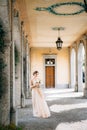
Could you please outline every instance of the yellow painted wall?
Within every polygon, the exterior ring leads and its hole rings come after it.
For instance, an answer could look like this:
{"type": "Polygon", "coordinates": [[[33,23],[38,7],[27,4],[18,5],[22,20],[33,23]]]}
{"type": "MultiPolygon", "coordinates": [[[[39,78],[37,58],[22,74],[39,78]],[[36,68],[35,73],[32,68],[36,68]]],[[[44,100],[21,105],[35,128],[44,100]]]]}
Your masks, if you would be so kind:
{"type": "Polygon", "coordinates": [[[56,82],[57,86],[59,84],[69,84],[70,77],[69,76],[70,71],[69,70],[70,63],[69,62],[69,48],[63,48],[63,49],[59,51],[55,48],[52,48],[50,51],[49,48],[31,48],[30,53],[31,54],[30,57],[30,62],[31,60],[30,65],[31,75],[32,77],[32,73],[36,70],[38,70],[40,74],[39,73],[42,82],[44,85],[44,57],[43,59],[44,55],[49,54],[51,53],[56,55],[57,59],[56,57],[56,82]]]}

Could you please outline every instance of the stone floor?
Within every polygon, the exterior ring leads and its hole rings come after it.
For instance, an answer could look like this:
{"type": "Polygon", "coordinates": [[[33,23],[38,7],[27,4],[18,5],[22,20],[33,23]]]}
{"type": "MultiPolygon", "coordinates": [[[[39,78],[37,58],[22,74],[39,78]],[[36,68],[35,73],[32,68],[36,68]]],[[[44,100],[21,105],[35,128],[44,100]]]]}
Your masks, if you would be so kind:
{"type": "Polygon", "coordinates": [[[23,127],[23,130],[87,130],[87,99],[84,98],[82,92],[78,92],[78,93],[73,91],[73,89],[45,89],[44,92],[48,105],[51,111],[51,117],[50,117],[46,119],[39,118],[33,117],[32,112],[32,108],[31,99],[27,99],[26,102],[26,108],[18,109],[18,116],[19,125],[23,127]]]}

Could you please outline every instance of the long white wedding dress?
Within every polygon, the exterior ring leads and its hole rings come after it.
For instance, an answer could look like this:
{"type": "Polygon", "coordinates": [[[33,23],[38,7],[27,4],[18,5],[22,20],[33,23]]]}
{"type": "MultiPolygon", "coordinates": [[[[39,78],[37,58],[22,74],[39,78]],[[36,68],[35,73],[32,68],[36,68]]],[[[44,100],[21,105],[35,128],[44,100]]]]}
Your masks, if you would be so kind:
{"type": "MultiPolygon", "coordinates": [[[[41,86],[37,87],[32,88],[31,86],[32,90],[32,99],[33,111],[33,115],[37,117],[47,118],[50,117],[51,113],[50,115],[50,110],[49,109],[46,100],[45,102],[45,98],[42,90],[40,87],[41,86]]],[[[32,86],[35,86],[36,83],[39,82],[39,79],[36,78],[32,80],[32,86]]]]}

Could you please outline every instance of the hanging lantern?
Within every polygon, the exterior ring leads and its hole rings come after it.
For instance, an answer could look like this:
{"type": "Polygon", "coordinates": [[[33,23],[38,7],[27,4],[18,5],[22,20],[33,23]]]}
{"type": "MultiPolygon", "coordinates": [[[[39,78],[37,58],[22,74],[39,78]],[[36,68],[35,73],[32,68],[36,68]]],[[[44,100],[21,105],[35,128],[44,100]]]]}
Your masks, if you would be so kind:
{"type": "Polygon", "coordinates": [[[62,49],[62,44],[63,42],[59,36],[56,42],[56,46],[58,50],[62,49]]]}
{"type": "Polygon", "coordinates": [[[60,34],[59,30],[60,32],[60,28],[58,28],[58,38],[56,42],[56,46],[58,50],[61,50],[62,48],[63,41],[61,39],[60,34]]]}

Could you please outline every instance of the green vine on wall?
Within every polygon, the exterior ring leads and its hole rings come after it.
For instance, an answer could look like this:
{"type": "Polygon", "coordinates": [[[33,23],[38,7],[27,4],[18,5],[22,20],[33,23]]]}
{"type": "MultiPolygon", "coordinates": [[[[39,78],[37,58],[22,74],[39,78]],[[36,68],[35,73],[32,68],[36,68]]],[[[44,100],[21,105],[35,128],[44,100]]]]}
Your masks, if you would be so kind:
{"type": "Polygon", "coordinates": [[[12,124],[6,125],[3,124],[2,126],[0,123],[0,130],[22,130],[24,128],[17,126],[16,125],[11,123],[12,124]]]}
{"type": "Polygon", "coordinates": [[[4,53],[4,49],[5,45],[4,40],[5,33],[1,24],[0,25],[0,52],[4,53]]]}
{"type": "Polygon", "coordinates": [[[3,58],[4,51],[5,45],[4,40],[5,32],[4,32],[2,24],[0,22],[0,98],[1,98],[5,90],[4,89],[4,85],[5,77],[4,70],[6,65],[3,58]]]}

